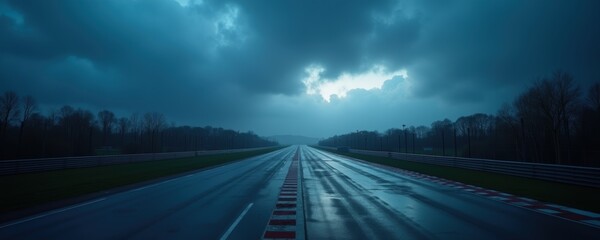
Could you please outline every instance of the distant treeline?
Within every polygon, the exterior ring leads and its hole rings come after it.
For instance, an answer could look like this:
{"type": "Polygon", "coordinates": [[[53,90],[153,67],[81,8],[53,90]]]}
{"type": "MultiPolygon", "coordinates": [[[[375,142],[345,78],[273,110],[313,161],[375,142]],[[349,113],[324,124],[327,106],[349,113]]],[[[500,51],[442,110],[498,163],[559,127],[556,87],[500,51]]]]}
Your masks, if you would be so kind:
{"type": "Polygon", "coordinates": [[[32,96],[19,97],[15,92],[7,91],[0,98],[0,159],[36,158],[74,156],[141,153],[228,149],[262,147],[278,145],[277,142],[264,139],[251,132],[242,133],[228,129],[208,127],[197,127],[168,125],[165,116],[160,113],[153,112],[142,114],[134,114],[129,117],[117,117],[113,112],[106,110],[101,111],[95,114],[88,110],[66,106],[47,115],[43,115],[37,111],[37,104],[32,96]]]}
{"type": "Polygon", "coordinates": [[[572,76],[563,72],[556,72],[551,77],[541,79],[517,97],[512,104],[504,104],[495,116],[480,113],[461,117],[453,122],[447,119],[433,122],[430,126],[400,126],[403,128],[392,128],[383,133],[372,131],[359,131],[328,138],[318,143],[323,146],[346,146],[359,149],[453,156],[522,161],[540,163],[549,163],[591,166],[600,166],[600,83],[595,83],[587,91],[583,91],[573,80],[572,76]]]}

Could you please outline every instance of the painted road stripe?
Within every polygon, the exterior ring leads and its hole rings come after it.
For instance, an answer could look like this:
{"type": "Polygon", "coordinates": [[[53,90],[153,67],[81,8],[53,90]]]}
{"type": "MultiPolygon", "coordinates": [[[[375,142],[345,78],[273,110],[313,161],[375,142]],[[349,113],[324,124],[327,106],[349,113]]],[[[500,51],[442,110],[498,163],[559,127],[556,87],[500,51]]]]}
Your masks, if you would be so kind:
{"type": "Polygon", "coordinates": [[[599,218],[600,220],[600,214],[595,213],[582,210],[571,208],[556,205],[552,205],[552,206],[563,209],[564,210],[578,214],[591,218],[599,218]]]}
{"type": "Polygon", "coordinates": [[[2,226],[0,226],[0,229],[27,222],[37,219],[41,218],[55,214],[63,212],[76,208],[88,205],[102,201],[106,199],[107,198],[102,198],[96,200],[76,205],[57,210],[52,211],[40,215],[10,223],[2,226]]]}
{"type": "Polygon", "coordinates": [[[296,220],[296,216],[295,214],[293,215],[272,215],[270,219],[273,220],[296,220]]]}
{"type": "Polygon", "coordinates": [[[283,208],[296,208],[296,204],[295,203],[293,204],[286,204],[278,203],[277,205],[276,203],[276,208],[280,209],[283,208]]]}
{"type": "MultiPolygon", "coordinates": [[[[263,239],[296,239],[297,210],[298,204],[298,170],[299,150],[297,150],[295,155],[288,170],[288,173],[281,187],[277,203],[276,203],[269,221],[267,224],[263,235],[263,239]]],[[[302,223],[300,227],[304,226],[302,223]]]]}
{"type": "Polygon", "coordinates": [[[587,222],[586,223],[594,225],[600,227],[600,220],[583,220],[583,222],[587,222]]]}
{"type": "Polygon", "coordinates": [[[221,240],[226,240],[233,231],[235,228],[253,205],[253,203],[250,203],[245,209],[237,218],[223,235],[220,239],[221,240]]]}
{"type": "Polygon", "coordinates": [[[542,208],[537,210],[548,214],[556,214],[561,212],[552,209],[542,208]]]}
{"type": "Polygon", "coordinates": [[[286,210],[275,210],[274,212],[273,210],[273,215],[296,215],[296,211],[286,210]]]}
{"type": "Polygon", "coordinates": [[[160,185],[176,180],[178,178],[172,178],[174,179],[170,179],[157,183],[142,187],[131,190],[130,190],[131,192],[138,191],[148,188],[153,187],[160,185]]]}
{"type": "Polygon", "coordinates": [[[265,238],[273,238],[278,239],[276,238],[283,239],[294,239],[296,236],[295,231],[266,231],[264,235],[265,238]]]}
{"type": "Polygon", "coordinates": [[[558,216],[572,220],[577,221],[588,219],[587,217],[577,214],[570,213],[564,212],[562,212],[557,214],[558,216]]]}
{"type": "Polygon", "coordinates": [[[272,219],[269,221],[269,225],[296,225],[296,220],[294,219],[272,219]]]}

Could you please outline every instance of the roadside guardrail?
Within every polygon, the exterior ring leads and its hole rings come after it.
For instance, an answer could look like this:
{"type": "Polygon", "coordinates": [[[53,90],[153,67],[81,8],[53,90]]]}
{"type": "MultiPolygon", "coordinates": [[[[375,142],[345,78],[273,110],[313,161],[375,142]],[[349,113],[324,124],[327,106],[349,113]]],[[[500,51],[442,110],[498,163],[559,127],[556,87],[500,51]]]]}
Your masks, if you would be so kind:
{"type": "MultiPolygon", "coordinates": [[[[496,160],[472,158],[467,158],[444,156],[413,154],[383,151],[374,151],[354,149],[349,149],[349,152],[367,155],[386,157],[402,160],[425,163],[475,170],[492,172],[531,178],[586,186],[600,188],[600,168],[596,168],[573,166],[553,164],[545,164],[511,161],[496,160]]],[[[318,146],[320,147],[336,151],[336,148],[318,146]]]]}
{"type": "Polygon", "coordinates": [[[27,173],[47,171],[67,169],[78,168],[92,167],[119,164],[128,163],[161,160],[181,158],[226,153],[232,153],[264,149],[266,148],[247,148],[245,149],[234,149],[222,150],[200,151],[175,152],[159,153],[129,154],[121,155],[91,156],[71,157],[49,158],[10,160],[6,160],[0,161],[0,175],[6,175],[27,173]]]}

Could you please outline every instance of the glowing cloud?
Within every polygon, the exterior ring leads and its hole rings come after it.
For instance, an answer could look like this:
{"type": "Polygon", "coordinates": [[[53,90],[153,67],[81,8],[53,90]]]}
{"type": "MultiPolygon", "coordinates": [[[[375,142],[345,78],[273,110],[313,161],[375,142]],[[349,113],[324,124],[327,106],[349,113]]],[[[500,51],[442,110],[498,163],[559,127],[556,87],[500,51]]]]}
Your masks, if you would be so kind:
{"type": "Polygon", "coordinates": [[[187,7],[191,5],[201,5],[205,2],[202,0],[174,0],[178,3],[183,7],[187,7]]]}
{"type": "Polygon", "coordinates": [[[332,96],[335,95],[340,98],[346,97],[348,92],[355,89],[364,89],[366,90],[379,89],[383,86],[384,82],[398,76],[405,78],[408,78],[407,71],[403,70],[388,72],[384,66],[376,65],[369,70],[365,72],[357,74],[353,74],[343,73],[335,79],[322,79],[320,75],[326,69],[318,65],[312,65],[304,69],[308,76],[302,81],[306,87],[306,93],[310,95],[319,94],[326,102],[330,102],[332,96]]]}

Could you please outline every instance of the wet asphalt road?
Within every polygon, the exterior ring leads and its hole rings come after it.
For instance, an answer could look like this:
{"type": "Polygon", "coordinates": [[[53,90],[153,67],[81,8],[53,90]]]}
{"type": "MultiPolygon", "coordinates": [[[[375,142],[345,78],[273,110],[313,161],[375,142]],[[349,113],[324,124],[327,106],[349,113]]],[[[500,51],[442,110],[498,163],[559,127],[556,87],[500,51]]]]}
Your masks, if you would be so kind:
{"type": "Polygon", "coordinates": [[[307,230],[306,235],[308,239],[600,239],[600,229],[546,215],[540,213],[484,198],[473,194],[429,182],[422,181],[391,171],[348,159],[344,157],[310,148],[302,147],[301,156],[303,168],[304,198],[307,230]]]}
{"type": "Polygon", "coordinates": [[[296,147],[290,147],[257,157],[206,170],[109,196],[52,212],[23,219],[9,224],[0,224],[0,239],[218,239],[224,236],[244,211],[249,208],[239,222],[228,235],[230,239],[257,239],[261,237],[270,216],[280,188],[287,172],[296,147]]]}
{"type": "Polygon", "coordinates": [[[64,208],[0,225],[0,239],[219,239],[223,237],[230,239],[259,239],[264,232],[294,154],[299,148],[302,187],[303,209],[307,239],[594,239],[600,237],[600,229],[527,210],[433,183],[419,180],[391,171],[304,146],[293,146],[260,156],[149,185],[64,208]]]}

